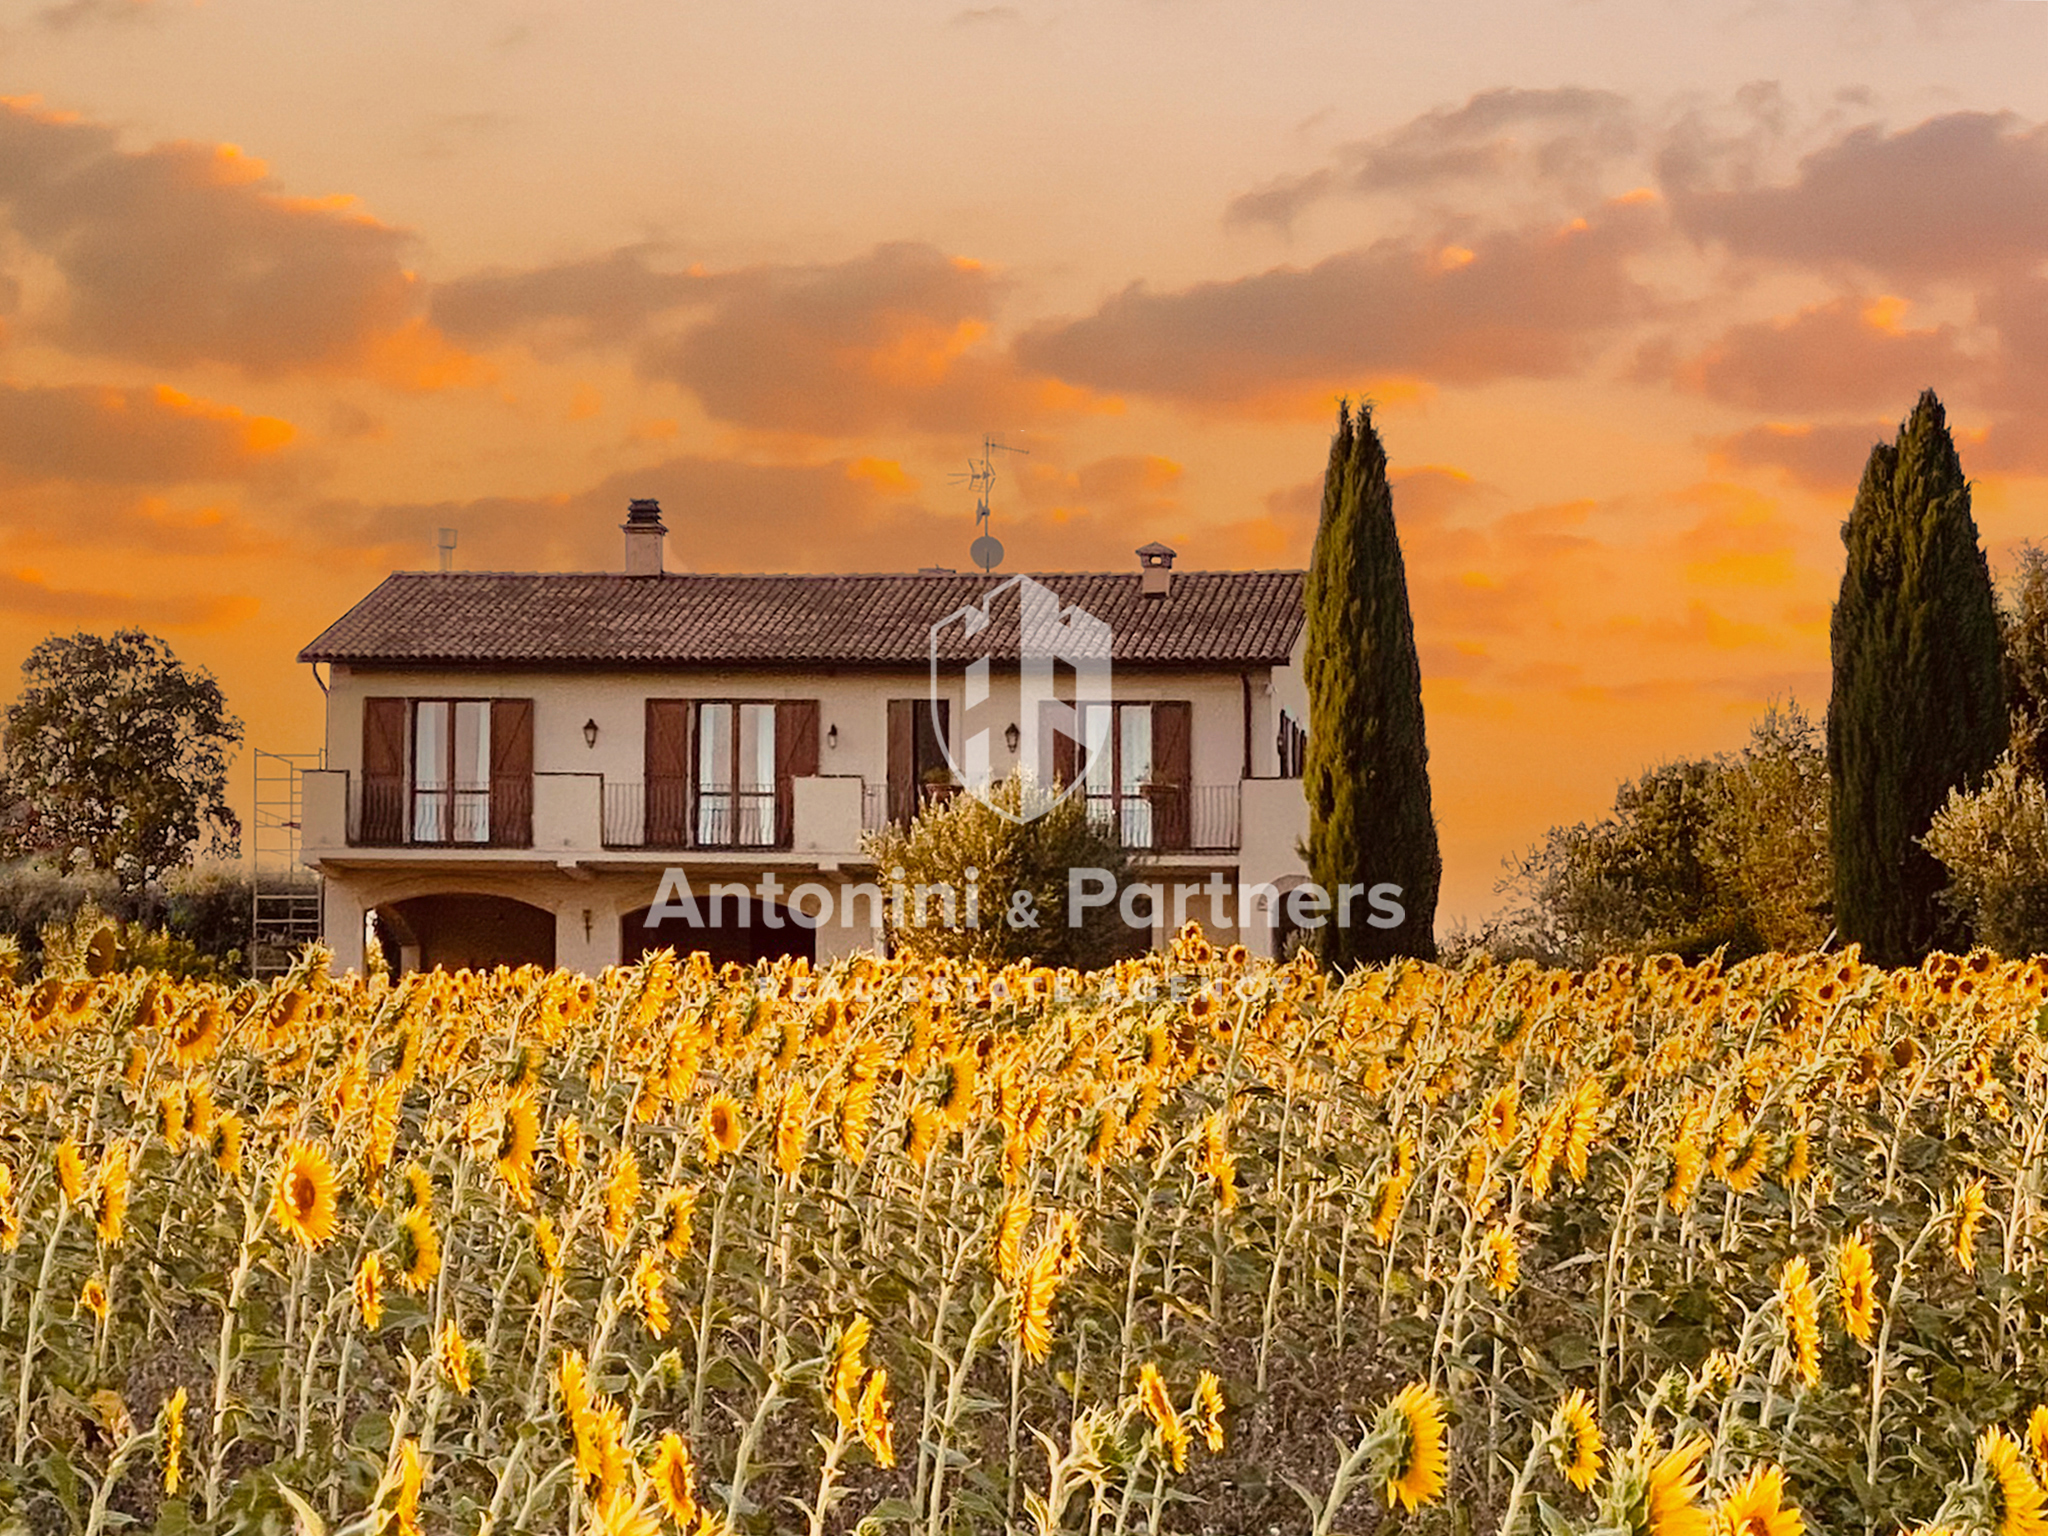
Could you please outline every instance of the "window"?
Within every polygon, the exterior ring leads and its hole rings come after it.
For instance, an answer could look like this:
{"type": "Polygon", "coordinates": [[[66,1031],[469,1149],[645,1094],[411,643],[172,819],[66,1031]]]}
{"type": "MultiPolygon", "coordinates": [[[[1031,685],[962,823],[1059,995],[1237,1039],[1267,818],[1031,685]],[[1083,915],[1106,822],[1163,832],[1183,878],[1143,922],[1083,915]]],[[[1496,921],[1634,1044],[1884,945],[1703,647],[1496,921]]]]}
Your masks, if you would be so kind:
{"type": "Polygon", "coordinates": [[[1276,745],[1278,754],[1278,777],[1300,779],[1304,774],[1307,742],[1307,731],[1284,709],[1280,711],[1276,745]]]}
{"type": "Polygon", "coordinates": [[[764,847],[776,844],[776,804],[775,705],[767,703],[705,702],[698,707],[698,751],[697,842],[704,846],[764,847]]]}
{"type": "Polygon", "coordinates": [[[490,702],[483,700],[417,700],[413,714],[409,834],[412,842],[484,844],[491,840],[491,751],[490,702]]]}

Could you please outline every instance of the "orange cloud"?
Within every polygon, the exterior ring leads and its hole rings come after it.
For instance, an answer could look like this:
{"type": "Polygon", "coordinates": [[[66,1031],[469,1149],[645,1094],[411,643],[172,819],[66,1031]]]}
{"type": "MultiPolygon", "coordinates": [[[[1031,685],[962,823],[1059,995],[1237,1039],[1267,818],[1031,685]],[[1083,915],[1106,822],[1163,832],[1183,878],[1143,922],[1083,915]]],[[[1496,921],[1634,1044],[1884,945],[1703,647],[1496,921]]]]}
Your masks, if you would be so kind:
{"type": "Polygon", "coordinates": [[[278,190],[266,167],[229,146],[171,142],[135,152],[121,148],[113,129],[17,100],[0,103],[0,212],[20,241],[49,260],[64,279],[61,309],[33,320],[37,331],[72,349],[166,366],[220,361],[255,375],[362,373],[396,376],[430,388],[412,359],[423,348],[447,348],[422,322],[423,293],[400,259],[412,237],[345,205],[288,196],[278,190]]]}
{"type": "Polygon", "coordinates": [[[1602,205],[1591,218],[1472,237],[1472,260],[1445,265],[1437,243],[1387,240],[1328,258],[1307,269],[1284,268],[1164,293],[1134,283],[1083,318],[1033,327],[1014,349],[1024,365],[1091,388],[1210,406],[1252,405],[1276,393],[1341,388],[1363,376],[1474,384],[1505,377],[1558,377],[1575,371],[1611,329],[1650,310],[1650,297],[1627,270],[1632,258],[1653,245],[1664,229],[1662,208],[1639,199],[1602,205]]]}
{"type": "Polygon", "coordinates": [[[290,422],[195,398],[167,386],[123,389],[80,386],[0,385],[0,476],[19,481],[67,480],[88,483],[142,485],[241,480],[273,462],[295,434],[290,422]]]}
{"type": "Polygon", "coordinates": [[[642,375],[669,381],[693,393],[712,417],[752,429],[839,439],[888,428],[959,433],[1001,423],[1019,427],[1051,416],[1106,407],[1088,391],[1021,369],[990,341],[991,322],[1005,285],[991,269],[918,242],[881,245],[863,256],[829,266],[756,268],[722,277],[701,321],[643,344],[637,358],[642,375]]]}
{"type": "Polygon", "coordinates": [[[1975,379],[1982,371],[1980,364],[1960,349],[1952,326],[1912,329],[1898,324],[1905,306],[1896,299],[1863,300],[1844,297],[1802,309],[1793,316],[1733,327],[1704,351],[1674,366],[1671,377],[1679,387],[1730,403],[1772,410],[1837,412],[1911,402],[1921,388],[1931,386],[1951,394],[1959,382],[1975,379]]]}

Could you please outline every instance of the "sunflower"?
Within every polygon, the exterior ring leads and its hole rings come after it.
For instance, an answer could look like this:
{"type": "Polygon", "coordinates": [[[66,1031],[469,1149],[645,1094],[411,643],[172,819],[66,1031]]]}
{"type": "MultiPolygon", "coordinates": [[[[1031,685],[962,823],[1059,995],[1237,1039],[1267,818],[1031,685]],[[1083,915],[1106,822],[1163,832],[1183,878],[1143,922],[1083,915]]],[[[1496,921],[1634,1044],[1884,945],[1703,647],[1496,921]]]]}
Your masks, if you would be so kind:
{"type": "Polygon", "coordinates": [[[656,1453],[648,1469],[650,1483],[660,1506],[680,1531],[686,1530],[697,1514],[695,1466],[689,1449],[680,1435],[668,1430],[662,1436],[656,1453]]]}
{"type": "Polygon", "coordinates": [[[416,1162],[408,1165],[404,1174],[408,1190],[409,1205],[414,1210],[422,1212],[430,1211],[433,1203],[432,1178],[425,1168],[416,1162]]]}
{"type": "Polygon", "coordinates": [[[1384,1447],[1378,1467],[1389,1509],[1397,1504],[1410,1513],[1442,1496],[1447,1482],[1448,1458],[1444,1443],[1446,1427],[1443,1405],[1434,1390],[1419,1381],[1405,1387],[1383,1407],[1373,1428],[1384,1447]]]}
{"type": "Polygon", "coordinates": [[[711,1096],[703,1112],[701,1124],[707,1162],[715,1164],[720,1157],[735,1152],[741,1143],[743,1131],[740,1105],[730,1096],[722,1092],[711,1096]]]}
{"type": "Polygon", "coordinates": [[[618,1486],[600,1495],[591,1505],[588,1523],[584,1527],[584,1536],[659,1536],[660,1526],[656,1518],[628,1488],[618,1486]]]}
{"type": "Polygon", "coordinates": [[[1819,1300],[1807,1260],[1801,1255],[1788,1260],[1782,1273],[1779,1293],[1787,1339],[1791,1351],[1795,1373],[1804,1386],[1817,1385],[1821,1372],[1819,1321],[1819,1300]]]}
{"type": "Polygon", "coordinates": [[[1063,1268],[1062,1242],[1054,1235],[1041,1243],[1019,1275],[1014,1303],[1017,1342],[1028,1358],[1042,1363],[1049,1355],[1052,1339],[1050,1312],[1063,1268]]]}
{"type": "Polygon", "coordinates": [[[392,1528],[397,1536],[422,1536],[418,1518],[419,1504],[424,1479],[425,1467],[416,1441],[408,1437],[399,1446],[399,1479],[393,1511],[392,1528]]]}
{"type": "Polygon", "coordinates": [[[1604,1092],[1598,1079],[1590,1077],[1583,1081],[1573,1095],[1567,1120],[1564,1147],[1567,1168],[1575,1182],[1583,1182],[1587,1176],[1590,1153],[1605,1103],[1604,1092]]]}
{"type": "Polygon", "coordinates": [[[993,1256],[998,1277],[1006,1284],[1014,1284],[1021,1273],[1023,1257],[1022,1246],[1033,1212],[1028,1198],[1020,1192],[1007,1197],[997,1219],[993,1249],[993,1256]]]}
{"type": "Polygon", "coordinates": [[[1514,1288],[1519,1278],[1519,1252],[1514,1237],[1504,1226],[1495,1225],[1486,1234],[1483,1244],[1484,1269],[1488,1285],[1496,1298],[1505,1298],[1514,1288]]]}
{"type": "Polygon", "coordinates": [[[1721,1502],[1718,1509],[1718,1530],[1725,1536],[1804,1536],[1803,1518],[1798,1508],[1783,1505],[1784,1471],[1776,1465],[1762,1465],[1752,1469],[1721,1502]]]}
{"type": "Polygon", "coordinates": [[[101,1242],[109,1246],[118,1245],[122,1236],[129,1195],[129,1150],[125,1142],[113,1142],[103,1152],[95,1183],[94,1217],[97,1234],[101,1242]]]}
{"type": "Polygon", "coordinates": [[[22,1231],[21,1219],[13,1195],[13,1172],[9,1165],[0,1162],[0,1252],[13,1252],[19,1244],[22,1231]]]}
{"type": "Polygon", "coordinates": [[[572,1171],[580,1168],[583,1152],[583,1135],[579,1117],[571,1115],[558,1122],[555,1135],[556,1154],[565,1167],[572,1171]]]}
{"type": "Polygon", "coordinates": [[[184,1415],[188,1400],[187,1390],[180,1385],[171,1395],[163,1409],[161,1448],[163,1483],[166,1494],[175,1495],[183,1482],[184,1415]]]}
{"type": "Polygon", "coordinates": [[[774,1133],[775,1160],[778,1172],[793,1187],[801,1170],[808,1131],[807,1115],[809,1104],[807,1093],[801,1081],[792,1081],[786,1088],[777,1117],[774,1133]]]}
{"type": "Polygon", "coordinates": [[[1976,1232],[1986,1213],[1985,1180],[1981,1176],[1976,1179],[1960,1182],[1958,1187],[1953,1244],[1954,1255],[1966,1273],[1974,1273],[1976,1232]]]}
{"type": "Polygon", "coordinates": [[[1225,1438],[1223,1418],[1226,1404],[1217,1375],[1211,1369],[1200,1372],[1190,1413],[1207,1449],[1213,1454],[1223,1450],[1225,1438]]]}
{"type": "Polygon", "coordinates": [[[57,1146],[54,1156],[59,1189],[66,1205],[76,1205],[80,1200],[86,1187],[86,1172],[80,1148],[74,1138],[67,1136],[57,1146]]]}
{"type": "Polygon", "coordinates": [[[1978,1460],[1996,1489],[1996,1536],[2048,1536],[2048,1518],[2043,1517],[2048,1498],[2034,1475],[2026,1466],[2019,1445],[2002,1430],[1985,1430],[1977,1442],[1978,1460]]]}
{"type": "Polygon", "coordinates": [[[946,1057],[944,1087],[937,1107],[953,1130],[964,1128],[972,1112],[977,1094],[979,1061],[972,1050],[962,1049],[946,1057]]]}
{"type": "Polygon", "coordinates": [[[1519,1089],[1515,1083],[1510,1082],[1493,1093],[1487,1100],[1481,1114],[1481,1119],[1486,1139],[1497,1151],[1506,1151],[1512,1144],[1518,1131],[1519,1089]]]}
{"type": "Polygon", "coordinates": [[[444,1380],[460,1397],[470,1394],[472,1384],[470,1344],[463,1336],[455,1319],[448,1318],[436,1339],[435,1358],[444,1380]]]}
{"type": "Polygon", "coordinates": [[[1672,1171],[1664,1193],[1665,1205],[1674,1212],[1682,1212],[1689,1203],[1705,1172],[1706,1156],[1698,1140],[1697,1123],[1689,1118],[1669,1148],[1672,1164],[1672,1171]]]}
{"type": "Polygon", "coordinates": [[[629,1148],[622,1147],[613,1153],[609,1163],[604,1190],[605,1212],[602,1227],[605,1236],[614,1246],[623,1245],[629,1235],[632,1222],[642,1189],[642,1177],[637,1159],[629,1148]]]}
{"type": "Polygon", "coordinates": [[[219,1045],[222,1034],[222,1016],[219,1003],[209,997],[185,1011],[170,1026],[170,1036],[173,1053],[181,1070],[189,1070],[209,1057],[219,1045]]]}
{"type": "Polygon", "coordinates": [[[700,1185],[694,1185],[666,1190],[658,1201],[657,1218],[661,1246],[672,1259],[680,1260],[688,1256],[692,1237],[694,1213],[699,1199],[700,1185]]]}
{"type": "Polygon", "coordinates": [[[407,1291],[417,1293],[425,1291],[435,1280],[441,1265],[440,1240],[430,1212],[417,1206],[406,1211],[399,1219],[399,1280],[407,1291]]]}
{"type": "Polygon", "coordinates": [[[242,1164],[242,1150],[245,1128],[240,1116],[231,1112],[218,1115],[213,1123],[208,1145],[219,1173],[231,1179],[239,1175],[242,1164]]]}
{"type": "Polygon", "coordinates": [[[2025,1433],[2027,1447],[2037,1467],[2048,1468],[2048,1404],[2040,1404],[2033,1409],[2028,1420],[2025,1433]]]}
{"type": "Polygon", "coordinates": [[[309,1251],[319,1248],[332,1237],[336,1216],[336,1173],[329,1156],[323,1147],[295,1140],[283,1152],[274,1186],[271,1215],[283,1232],[309,1251]]]}
{"type": "Polygon", "coordinates": [[[169,1151],[176,1155],[182,1147],[187,1128],[187,1100],[183,1089],[175,1085],[163,1090],[159,1096],[159,1131],[169,1151]]]}
{"type": "Polygon", "coordinates": [[[385,1079],[371,1096],[362,1157],[365,1170],[372,1175],[381,1175],[393,1156],[400,1127],[405,1080],[393,1074],[385,1079]]]}
{"type": "Polygon", "coordinates": [[[539,1135],[539,1116],[530,1092],[522,1091],[509,1096],[501,1108],[499,1133],[495,1156],[495,1167],[506,1188],[522,1207],[530,1206],[533,1198],[532,1178],[539,1135]]]}
{"type": "Polygon", "coordinates": [[[552,1219],[544,1214],[533,1219],[532,1229],[536,1248],[550,1279],[559,1280],[563,1273],[563,1253],[561,1241],[552,1219]]]}
{"type": "Polygon", "coordinates": [[[865,1368],[864,1355],[871,1333],[871,1324],[864,1314],[856,1313],[841,1330],[833,1348],[828,1376],[828,1400],[842,1428],[852,1430],[855,1420],[857,1388],[865,1368]]]}
{"type": "Polygon", "coordinates": [[[367,1329],[374,1330],[378,1327],[382,1317],[384,1276],[382,1262],[376,1252],[365,1253],[352,1281],[352,1289],[363,1324],[367,1329]]]}
{"type": "Polygon", "coordinates": [[[1397,1227],[1407,1192],[1409,1179],[1397,1170],[1384,1180],[1377,1194],[1369,1229],[1375,1241],[1384,1246],[1390,1243],[1397,1227]]]}
{"type": "Polygon", "coordinates": [[[1845,1330],[1860,1343],[1868,1344],[1871,1339],[1876,1312],[1876,1279],[1871,1245],[1862,1235],[1853,1234],[1843,1239],[1837,1250],[1837,1271],[1840,1306],[1845,1330]]]}
{"type": "Polygon", "coordinates": [[[921,1104],[913,1104],[907,1112],[902,1133],[902,1150],[912,1164],[921,1168],[926,1164],[935,1147],[942,1118],[936,1110],[921,1104]]]}
{"type": "Polygon", "coordinates": [[[1184,1470],[1188,1448],[1191,1437],[1173,1404],[1159,1371],[1151,1362],[1145,1362],[1141,1367],[1135,1395],[1139,1406],[1155,1426],[1176,1472],[1184,1470]]]}
{"type": "Polygon", "coordinates": [[[1644,1489],[1644,1536],[1710,1536],[1713,1526],[1709,1514],[1697,1505],[1702,1487],[1702,1474],[1698,1464],[1710,1445],[1706,1436],[1701,1435],[1671,1450],[1649,1468],[1644,1489]]]}
{"type": "Polygon", "coordinates": [[[671,1312],[665,1289],[665,1281],[659,1265],[658,1251],[651,1248],[642,1252],[629,1282],[629,1288],[633,1303],[650,1335],[657,1339],[665,1337],[671,1322],[671,1312]]]}
{"type": "Polygon", "coordinates": [[[888,1371],[879,1367],[870,1373],[860,1394],[856,1415],[861,1440],[882,1468],[893,1468],[895,1464],[890,1400],[888,1394],[888,1371]]]}
{"type": "Polygon", "coordinates": [[[88,1277],[81,1288],[76,1306],[76,1311],[90,1313],[98,1323],[103,1325],[107,1319],[109,1308],[109,1298],[105,1283],[98,1275],[88,1277]]]}
{"type": "Polygon", "coordinates": [[[1589,1491],[1598,1476],[1602,1463],[1602,1437],[1592,1405],[1583,1389],[1577,1389],[1560,1402],[1553,1416],[1550,1428],[1552,1458],[1564,1479],[1580,1492],[1589,1491]]]}

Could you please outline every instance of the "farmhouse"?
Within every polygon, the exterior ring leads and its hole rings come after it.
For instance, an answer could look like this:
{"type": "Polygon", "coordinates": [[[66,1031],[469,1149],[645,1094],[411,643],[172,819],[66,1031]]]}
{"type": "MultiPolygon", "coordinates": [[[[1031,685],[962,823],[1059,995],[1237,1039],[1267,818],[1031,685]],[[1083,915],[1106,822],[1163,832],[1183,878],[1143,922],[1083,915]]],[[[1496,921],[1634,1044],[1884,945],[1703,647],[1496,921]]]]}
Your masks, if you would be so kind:
{"type": "MultiPolygon", "coordinates": [[[[535,963],[595,970],[660,946],[708,950],[718,961],[797,953],[821,959],[880,942],[878,903],[857,898],[887,878],[863,851],[863,835],[990,775],[1071,785],[1161,882],[1205,883],[1232,898],[1188,910],[1218,936],[1270,953],[1276,941],[1274,904],[1262,894],[1302,882],[1303,572],[1175,572],[1173,550],[1152,543],[1130,571],[1009,577],[945,571],[876,575],[740,575],[667,572],[659,505],[637,500],[627,515],[623,569],[604,573],[394,573],[300,652],[326,688],[325,766],[304,780],[302,857],[324,877],[327,933],[341,966],[360,965],[367,929],[407,968],[535,963]],[[1092,698],[1065,664],[1045,665],[1019,603],[1032,595],[1104,637],[1108,691],[1092,698]],[[1054,703],[1029,698],[1034,665],[1047,673],[1054,703]],[[719,886],[749,888],[750,899],[703,900],[719,886]],[[681,880],[696,910],[677,916],[672,898],[681,880]]],[[[1175,914],[1161,910],[1144,936],[1160,942],[1175,914]]]]}

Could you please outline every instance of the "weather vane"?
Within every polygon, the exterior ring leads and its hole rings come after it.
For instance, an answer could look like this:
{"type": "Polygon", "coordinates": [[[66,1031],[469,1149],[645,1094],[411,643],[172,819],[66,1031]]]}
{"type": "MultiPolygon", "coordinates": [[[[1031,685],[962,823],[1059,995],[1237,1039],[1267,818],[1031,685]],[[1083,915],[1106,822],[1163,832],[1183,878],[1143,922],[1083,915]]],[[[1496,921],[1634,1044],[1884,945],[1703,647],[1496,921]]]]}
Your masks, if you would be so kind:
{"type": "Polygon", "coordinates": [[[1003,561],[1004,555],[1003,545],[989,533],[990,513],[990,494],[995,478],[992,455],[995,450],[1028,454],[1027,450],[1000,443],[985,434],[982,459],[978,462],[970,460],[966,472],[952,476],[951,483],[972,485],[977,495],[977,535],[970,548],[971,559],[987,574],[1003,561]]]}

